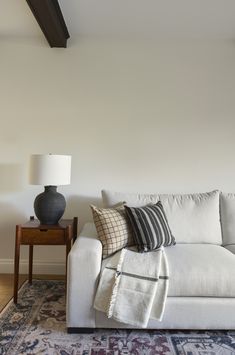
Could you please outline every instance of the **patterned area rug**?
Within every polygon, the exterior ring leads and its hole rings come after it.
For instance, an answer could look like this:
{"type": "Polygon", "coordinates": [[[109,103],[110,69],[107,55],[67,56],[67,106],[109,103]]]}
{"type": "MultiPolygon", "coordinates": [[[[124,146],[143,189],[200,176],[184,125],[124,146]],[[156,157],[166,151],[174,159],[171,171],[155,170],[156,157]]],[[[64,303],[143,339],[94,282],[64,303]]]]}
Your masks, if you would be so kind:
{"type": "Polygon", "coordinates": [[[32,286],[26,283],[21,289],[19,297],[19,303],[16,307],[11,301],[8,306],[2,312],[0,318],[0,354],[19,355],[24,354],[31,355],[35,354],[72,355],[167,355],[171,354],[184,355],[213,355],[217,354],[224,355],[230,355],[235,354],[235,331],[218,332],[214,331],[202,332],[144,331],[117,330],[113,331],[101,330],[91,334],[66,334],[65,311],[65,286],[63,281],[50,281],[34,280],[32,286]]]}

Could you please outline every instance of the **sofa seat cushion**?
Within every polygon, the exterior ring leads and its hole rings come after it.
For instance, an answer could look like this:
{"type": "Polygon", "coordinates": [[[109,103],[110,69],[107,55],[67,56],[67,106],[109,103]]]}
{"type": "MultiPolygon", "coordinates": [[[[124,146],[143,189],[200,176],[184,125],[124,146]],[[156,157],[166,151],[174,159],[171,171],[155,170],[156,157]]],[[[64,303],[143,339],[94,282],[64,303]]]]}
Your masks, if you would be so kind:
{"type": "Polygon", "coordinates": [[[235,255],[228,250],[221,246],[212,245],[188,244],[178,244],[173,247],[169,247],[165,249],[168,260],[170,279],[168,296],[183,296],[226,297],[235,297],[235,255]]]}
{"type": "MultiPolygon", "coordinates": [[[[168,296],[171,297],[225,297],[235,297],[235,255],[225,248],[221,246],[200,244],[175,244],[177,245],[165,248],[169,266],[169,287],[168,296]]],[[[102,262],[102,268],[104,268],[109,259],[107,259],[102,262]]]]}

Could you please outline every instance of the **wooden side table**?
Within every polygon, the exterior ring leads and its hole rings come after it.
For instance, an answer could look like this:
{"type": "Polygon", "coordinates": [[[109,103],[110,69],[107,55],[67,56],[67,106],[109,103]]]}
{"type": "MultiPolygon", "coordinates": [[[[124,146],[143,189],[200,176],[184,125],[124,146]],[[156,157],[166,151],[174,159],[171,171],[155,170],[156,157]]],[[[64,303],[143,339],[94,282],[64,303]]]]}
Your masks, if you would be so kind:
{"type": "Polygon", "coordinates": [[[28,275],[29,283],[32,284],[33,260],[33,249],[34,245],[66,245],[66,280],[67,278],[67,262],[68,254],[71,248],[71,242],[75,240],[77,235],[77,216],[72,219],[62,220],[56,225],[41,225],[40,222],[32,217],[30,219],[26,224],[16,226],[15,247],[14,272],[14,303],[17,303],[18,289],[19,270],[20,250],[20,245],[29,245],[29,270],[28,275]]]}

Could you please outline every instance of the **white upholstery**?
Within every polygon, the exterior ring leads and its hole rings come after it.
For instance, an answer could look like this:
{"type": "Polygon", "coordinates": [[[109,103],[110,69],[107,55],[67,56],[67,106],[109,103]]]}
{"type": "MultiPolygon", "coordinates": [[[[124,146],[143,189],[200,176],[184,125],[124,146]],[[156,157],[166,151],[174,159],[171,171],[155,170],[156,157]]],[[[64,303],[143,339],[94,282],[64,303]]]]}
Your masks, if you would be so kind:
{"type": "MultiPolygon", "coordinates": [[[[221,230],[219,214],[219,193],[215,191],[210,193],[190,195],[150,195],[126,194],[103,191],[103,200],[106,207],[125,200],[129,205],[136,206],[144,205],[151,202],[155,203],[159,198],[162,202],[171,228],[177,242],[176,246],[165,248],[168,259],[170,275],[169,289],[164,316],[162,322],[150,320],[147,328],[154,329],[235,329],[235,194],[221,194],[221,218],[223,237],[223,248],[222,245],[221,230]]],[[[85,328],[128,328],[128,326],[107,318],[105,314],[94,310],[93,303],[101,268],[106,261],[101,264],[102,252],[102,245],[96,236],[96,232],[93,222],[85,225],[83,230],[73,246],[68,259],[67,315],[67,326],[85,328]]]]}
{"type": "MultiPolygon", "coordinates": [[[[168,262],[170,278],[169,285],[168,296],[171,297],[187,296],[192,297],[235,297],[235,255],[223,247],[221,246],[206,244],[179,244],[171,247],[166,247],[165,250],[168,262]]],[[[102,262],[102,268],[108,263],[108,258],[102,262]]]]}
{"type": "Polygon", "coordinates": [[[221,246],[196,244],[180,244],[175,246],[165,248],[169,266],[170,279],[168,296],[194,296],[198,297],[202,296],[207,297],[235,297],[235,255],[221,246]]]}
{"type": "Polygon", "coordinates": [[[225,246],[225,248],[234,254],[235,254],[235,245],[227,245],[229,246],[225,246]]]}
{"type": "Polygon", "coordinates": [[[93,223],[87,223],[84,227],[80,235],[74,244],[69,254],[68,263],[67,295],[67,323],[69,327],[95,327],[95,311],[93,308],[93,301],[101,268],[102,248],[101,242],[96,237],[96,231],[93,223]]]}
{"type": "MultiPolygon", "coordinates": [[[[234,275],[235,271],[234,264],[235,255],[228,251],[222,247],[213,245],[191,245],[184,244],[166,248],[168,256],[168,261],[171,274],[169,296],[167,300],[163,321],[159,322],[152,320],[148,323],[148,328],[175,329],[235,329],[235,297],[223,296],[226,294],[231,296],[234,291],[234,275]],[[193,297],[195,294],[204,293],[208,295],[209,291],[222,297],[193,297]],[[172,297],[173,294],[187,294],[192,297],[172,297]],[[202,247],[207,250],[202,251],[202,247]],[[210,263],[206,264],[208,259],[210,263]]],[[[69,255],[68,268],[67,311],[67,327],[87,327],[93,328],[97,327],[110,328],[116,327],[123,328],[128,326],[109,320],[102,312],[96,312],[93,308],[93,302],[101,267],[102,247],[100,242],[96,238],[96,231],[93,223],[89,223],[84,226],[85,227],[75,243],[69,255]]]]}
{"type": "Polygon", "coordinates": [[[220,220],[219,209],[219,192],[215,191],[207,193],[195,194],[171,195],[145,194],[131,194],[115,192],[104,190],[102,192],[103,203],[105,207],[111,206],[121,201],[125,201],[129,206],[141,206],[150,203],[155,203],[159,200],[161,200],[168,219],[169,225],[177,243],[198,243],[202,244],[206,243],[222,245],[222,240],[220,220]]]}
{"type": "MultiPolygon", "coordinates": [[[[195,297],[169,297],[166,302],[166,306],[162,322],[151,319],[148,324],[148,329],[231,329],[229,330],[235,329],[235,298],[217,298],[195,297]]],[[[97,311],[96,314],[96,327],[103,328],[133,328],[133,326],[128,327],[128,325],[122,324],[106,317],[105,314],[97,311]]]]}
{"type": "Polygon", "coordinates": [[[221,193],[220,199],[221,223],[222,229],[223,245],[226,246],[230,247],[231,245],[231,248],[227,248],[234,251],[235,251],[235,194],[231,194],[221,193]]]}

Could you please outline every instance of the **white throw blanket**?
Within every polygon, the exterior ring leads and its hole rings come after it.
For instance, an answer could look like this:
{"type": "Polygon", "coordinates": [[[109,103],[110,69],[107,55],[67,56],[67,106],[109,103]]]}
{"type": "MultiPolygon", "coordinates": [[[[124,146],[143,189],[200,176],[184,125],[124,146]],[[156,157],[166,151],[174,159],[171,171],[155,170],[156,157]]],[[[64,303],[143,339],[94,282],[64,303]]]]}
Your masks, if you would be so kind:
{"type": "Polygon", "coordinates": [[[113,256],[109,258],[108,262],[106,263],[102,272],[94,303],[94,308],[107,314],[108,318],[112,318],[120,322],[135,326],[141,328],[146,328],[150,317],[160,321],[162,320],[168,288],[168,266],[164,248],[163,248],[147,253],[141,253],[128,249],[124,249],[113,256]]]}

